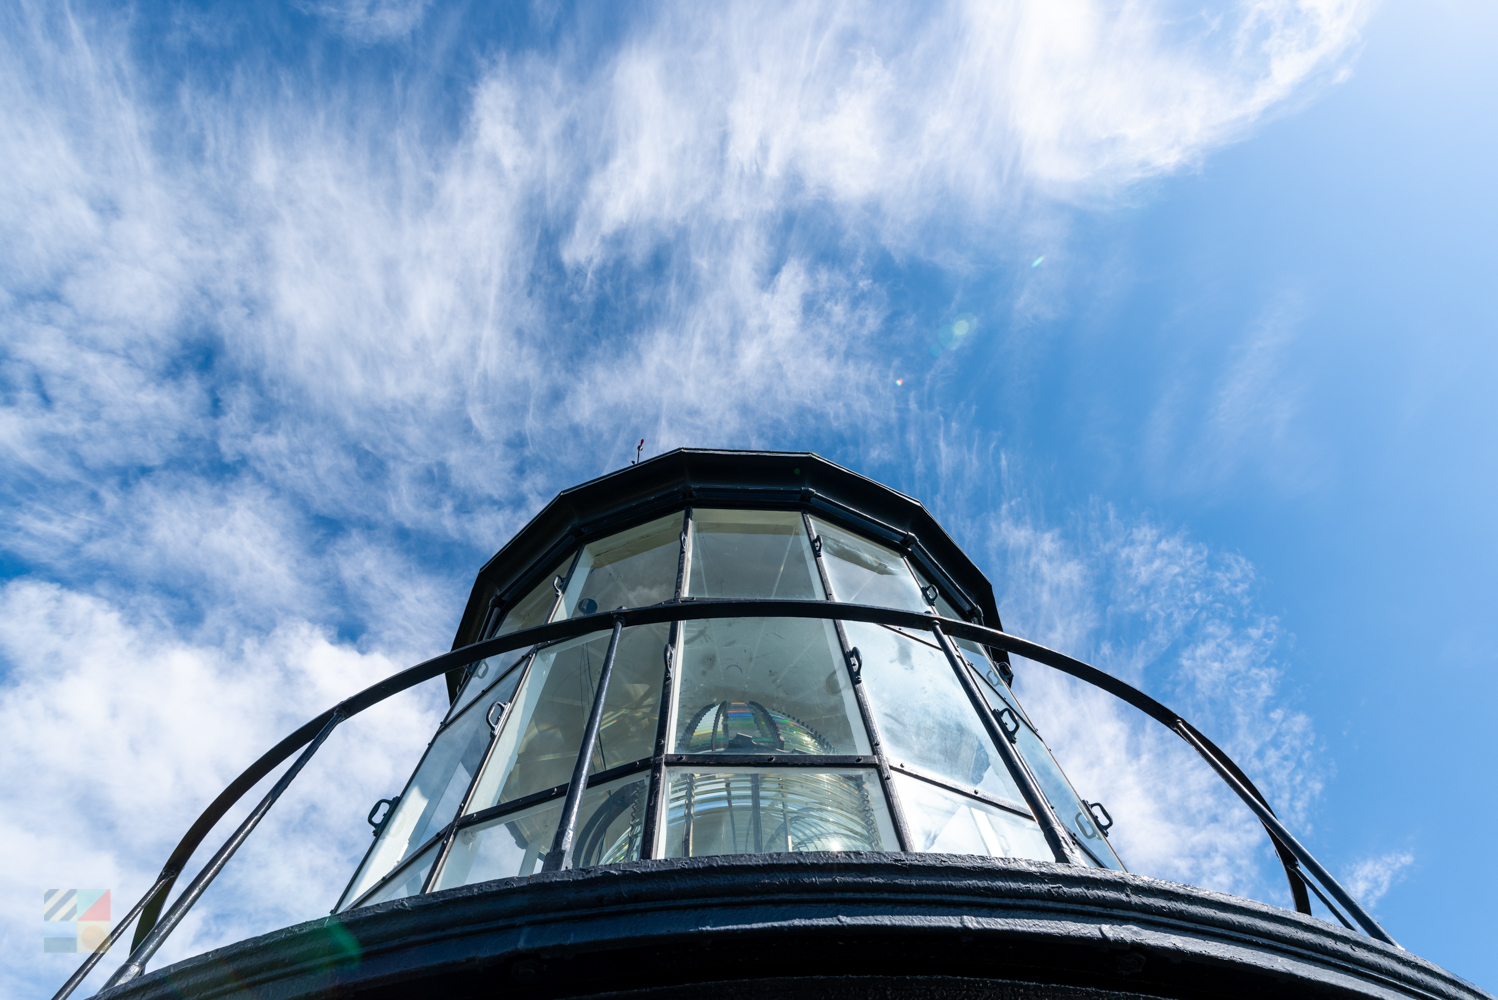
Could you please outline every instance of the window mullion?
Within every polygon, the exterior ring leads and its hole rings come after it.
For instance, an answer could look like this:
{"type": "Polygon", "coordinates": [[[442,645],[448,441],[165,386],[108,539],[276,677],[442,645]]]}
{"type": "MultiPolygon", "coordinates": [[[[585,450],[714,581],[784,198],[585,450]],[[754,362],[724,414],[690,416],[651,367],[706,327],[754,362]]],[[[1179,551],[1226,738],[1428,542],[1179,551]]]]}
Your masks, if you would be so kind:
{"type": "Polygon", "coordinates": [[[663,651],[664,669],[655,743],[652,754],[646,812],[642,832],[641,859],[655,858],[660,825],[660,815],[665,794],[665,759],[676,698],[675,667],[682,631],[682,621],[672,621],[667,644],[663,651]]]}
{"type": "Polygon", "coordinates": [[[984,726],[1034,815],[1058,863],[1081,864],[1070,836],[1054,813],[1036,781],[1006,733],[1001,727],[978,687],[977,681],[951,641],[937,623],[933,620],[931,628],[974,709],[978,712],[984,726]]]}
{"type": "Polygon", "coordinates": [[[571,859],[576,823],[587,784],[587,777],[601,724],[603,711],[623,629],[623,618],[616,617],[583,738],[551,849],[546,856],[542,871],[558,871],[563,869],[571,859]]]}
{"type": "MultiPolygon", "coordinates": [[[[491,727],[491,735],[483,755],[470,778],[469,784],[449,825],[420,892],[428,893],[437,882],[444,864],[451,850],[458,828],[459,822],[469,809],[479,781],[488,766],[497,745],[499,735],[515,702],[513,694],[511,700],[507,703],[497,701],[491,704],[486,717],[491,727]],[[495,708],[501,708],[498,720],[493,718],[495,708]]],[[[520,684],[516,684],[516,694],[520,689],[520,684]]],[[[529,663],[522,669],[529,670],[529,663]]],[[[520,683],[526,679],[523,674],[520,683]]]]}
{"type": "MultiPolygon", "coordinates": [[[[841,621],[835,619],[833,623],[850,677],[859,711],[876,761],[879,776],[901,851],[908,852],[912,850],[912,840],[894,787],[889,764],[863,685],[861,675],[861,663],[857,662],[841,621]]],[[[836,598],[822,556],[820,543],[808,512],[802,510],[803,521],[811,546],[826,600],[833,602],[836,598]]]]}

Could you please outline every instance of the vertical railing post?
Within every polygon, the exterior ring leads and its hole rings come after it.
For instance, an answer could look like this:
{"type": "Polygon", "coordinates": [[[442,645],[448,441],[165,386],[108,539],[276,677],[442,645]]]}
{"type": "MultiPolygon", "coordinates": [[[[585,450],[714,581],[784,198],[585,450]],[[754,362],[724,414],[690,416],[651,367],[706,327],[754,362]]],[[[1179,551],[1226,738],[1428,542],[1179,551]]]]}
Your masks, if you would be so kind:
{"type": "Polygon", "coordinates": [[[1071,843],[1069,835],[1061,825],[1008,735],[999,724],[967,666],[950,640],[934,620],[930,627],[975,710],[979,713],[984,725],[1032,812],[1058,863],[1080,864],[1078,853],[1071,843]]]}
{"type": "MultiPolygon", "coordinates": [[[[834,619],[833,623],[860,715],[870,742],[870,747],[875,759],[881,787],[886,799],[896,836],[898,851],[912,852],[917,850],[895,787],[887,755],[883,746],[879,729],[863,685],[861,673],[862,665],[848,639],[842,621],[834,619]]],[[[827,602],[836,602],[836,596],[821,551],[822,547],[809,513],[803,509],[801,516],[827,602]]]]}
{"type": "Polygon", "coordinates": [[[616,618],[579,753],[568,788],[557,830],[543,866],[543,871],[560,871],[570,863],[574,844],[575,828],[600,727],[607,692],[623,628],[623,618],[616,618]]]}
{"type": "Polygon", "coordinates": [[[655,740],[653,745],[646,811],[642,829],[641,859],[655,858],[659,831],[662,802],[667,796],[666,782],[665,755],[670,735],[669,728],[675,691],[675,653],[681,631],[681,621],[672,621],[663,655],[664,667],[655,740]]]}
{"type": "Polygon", "coordinates": [[[332,710],[327,722],[303,752],[198,874],[124,963],[105,984],[104,990],[129,981],[142,975],[146,964],[195,903],[296,776],[345,716],[341,706],[332,710]]]}

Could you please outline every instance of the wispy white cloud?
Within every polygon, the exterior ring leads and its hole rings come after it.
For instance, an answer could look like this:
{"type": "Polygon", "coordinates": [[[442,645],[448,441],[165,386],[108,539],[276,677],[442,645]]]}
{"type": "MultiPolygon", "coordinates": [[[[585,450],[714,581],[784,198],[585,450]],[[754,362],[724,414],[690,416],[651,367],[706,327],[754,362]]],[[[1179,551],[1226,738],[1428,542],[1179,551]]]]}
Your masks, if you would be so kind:
{"type": "MultiPolygon", "coordinates": [[[[9,761],[3,845],[26,871],[66,884],[142,885],[196,809],[256,753],[337,697],[447,642],[468,572],[557,489],[622,464],[640,435],[652,450],[683,444],[806,446],[810,426],[856,461],[928,469],[938,481],[962,455],[982,458],[949,496],[1004,503],[993,450],[979,454],[963,432],[905,437],[886,384],[889,302],[874,275],[878,259],[919,260],[959,273],[1028,248],[1036,230],[1064,234],[1066,211],[1126,194],[1137,181],[1186,167],[1316,86],[1355,43],[1365,4],[1257,2],[1205,20],[1152,4],[1067,2],[995,6],[667,5],[634,13],[601,51],[566,33],[555,49],[494,55],[458,96],[266,70],[248,57],[217,78],[164,79],[132,41],[130,21],[108,10],[13,6],[0,33],[0,459],[5,469],[0,541],[24,574],[0,591],[7,669],[0,705],[9,761]],[[92,829],[64,856],[50,831],[92,829]]],[[[1315,789],[1286,773],[1310,737],[1303,720],[1277,708],[1274,622],[1252,612],[1250,570],[1162,529],[1094,510],[1073,525],[1010,505],[986,542],[1016,622],[1066,648],[1097,649],[1102,666],[1165,683],[1214,721],[1293,812],[1315,789]]],[[[300,798],[270,822],[222,885],[245,920],[195,915],[174,954],[325,909],[362,846],[356,816],[403,779],[434,720],[419,697],[339,736],[300,798]]],[[[1114,766],[1172,778],[1189,767],[1104,704],[1026,678],[1037,705],[1074,701],[1076,728],[1047,732],[1092,794],[1117,804],[1125,853],[1150,872],[1251,890],[1223,861],[1249,836],[1227,805],[1194,806],[1189,777],[1166,804],[1144,788],[1095,789],[1114,766]]],[[[419,35],[425,6],[361,3],[316,8],[361,43],[419,35]]],[[[22,949],[9,976],[43,975],[22,949]]]]}
{"type": "MultiPolygon", "coordinates": [[[[333,641],[319,628],[288,615],[273,630],[220,634],[210,646],[183,640],[180,629],[151,615],[151,602],[126,607],[49,584],[20,580],[0,588],[0,655],[7,668],[0,694],[0,726],[6,734],[6,766],[0,778],[0,796],[8,805],[0,822],[0,842],[13,860],[0,875],[0,911],[11,929],[36,925],[37,887],[85,885],[113,888],[117,914],[134,901],[203,806],[268,747],[315,713],[403,665],[379,653],[362,654],[333,641]]],[[[205,906],[168,946],[175,957],[326,912],[369,839],[351,820],[377,798],[399,789],[439,718],[440,692],[424,689],[384,704],[340,729],[212,891],[234,905],[205,906]]],[[[4,979],[12,993],[23,983],[55,978],[63,966],[17,932],[8,937],[4,979]]]]}
{"type": "MultiPolygon", "coordinates": [[[[1286,820],[1307,833],[1308,808],[1320,791],[1325,774],[1313,755],[1315,736],[1310,719],[1287,706],[1277,661],[1286,651],[1279,625],[1254,607],[1254,570],[1241,559],[1215,555],[1182,534],[1098,506],[1068,533],[1034,524],[1022,504],[1011,503],[990,538],[1008,628],[1074,654],[1142,688],[1182,713],[1237,760],[1286,820]]],[[[1020,667],[1020,691],[1049,723],[1044,735],[1083,795],[1104,800],[1118,823],[1112,837],[1128,865],[1141,873],[1284,903],[1288,896],[1265,834],[1250,812],[1180,738],[1110,696],[1037,665],[1020,667]]]]}
{"type": "Polygon", "coordinates": [[[369,43],[389,41],[409,35],[420,23],[431,0],[343,0],[339,2],[323,2],[319,0],[298,0],[296,5],[307,12],[328,19],[338,31],[357,41],[369,43]]]}
{"type": "Polygon", "coordinates": [[[1416,860],[1413,852],[1400,850],[1365,859],[1353,865],[1344,877],[1347,890],[1365,906],[1373,907],[1386,895],[1391,887],[1403,877],[1416,860]]]}

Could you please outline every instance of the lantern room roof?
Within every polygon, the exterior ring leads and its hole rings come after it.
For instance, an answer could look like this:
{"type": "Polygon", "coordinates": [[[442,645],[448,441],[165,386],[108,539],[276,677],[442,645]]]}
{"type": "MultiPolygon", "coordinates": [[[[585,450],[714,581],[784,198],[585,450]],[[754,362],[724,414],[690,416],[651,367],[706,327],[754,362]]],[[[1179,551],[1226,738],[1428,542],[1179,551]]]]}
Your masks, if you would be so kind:
{"type": "Polygon", "coordinates": [[[481,568],[454,639],[454,648],[474,642],[491,600],[506,602],[534,584],[579,543],[684,506],[753,508],[758,507],[801,507],[907,552],[921,567],[939,578],[960,600],[953,602],[965,616],[996,628],[1002,628],[990,582],[919,501],[810,452],[785,452],[678,448],[560,492],[481,568]]]}

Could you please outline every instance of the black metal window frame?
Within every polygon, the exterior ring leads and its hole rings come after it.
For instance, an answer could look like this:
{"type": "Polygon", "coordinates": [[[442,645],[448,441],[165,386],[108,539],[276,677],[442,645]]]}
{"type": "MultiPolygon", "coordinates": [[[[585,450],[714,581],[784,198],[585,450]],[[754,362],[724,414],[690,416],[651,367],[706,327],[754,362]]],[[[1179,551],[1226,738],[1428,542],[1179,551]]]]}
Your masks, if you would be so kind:
{"type": "MultiPolygon", "coordinates": [[[[654,859],[661,850],[660,827],[668,765],[674,768],[749,766],[806,768],[811,767],[868,769],[875,770],[900,851],[913,850],[907,820],[891,775],[894,771],[1040,824],[1057,860],[1075,863],[1080,845],[1054,814],[1027,770],[1014,777],[1022,790],[1027,782],[1036,789],[1030,803],[1017,803],[949,782],[920,769],[889,761],[862,685],[861,665],[840,621],[832,621],[871,752],[865,755],[788,755],[666,754],[675,703],[674,664],[680,649],[680,621],[674,621],[663,654],[665,665],[653,757],[585,777],[581,791],[636,772],[648,764],[650,773],[640,859],[654,859]]],[[[439,845],[419,892],[430,892],[439,882],[454,841],[462,829],[566,795],[573,782],[467,815],[473,795],[499,741],[506,718],[495,726],[479,767],[472,774],[454,819],[351,900],[346,899],[377,844],[371,844],[334,911],[355,908],[408,876],[413,867],[424,862],[434,843],[439,845]]],[[[767,505],[704,508],[682,505],[678,555],[672,601],[696,601],[688,594],[694,537],[694,510],[786,510],[799,513],[826,600],[837,600],[808,504],[790,507],[767,505]]],[[[670,515],[652,508],[624,521],[611,516],[606,531],[597,531],[576,545],[567,575],[556,582],[557,593],[548,621],[558,614],[587,544],[670,515]]],[[[534,567],[504,605],[493,605],[485,626],[487,638],[499,629],[506,616],[541,580],[534,567]]],[[[565,845],[571,843],[575,814],[558,826],[556,846],[543,856],[546,871],[571,863],[565,845]]],[[[517,693],[543,646],[537,646],[526,660],[489,683],[492,688],[516,669],[523,670],[517,693]]],[[[1009,771],[1024,767],[1017,754],[997,748],[1009,771]]],[[[446,728],[458,720],[455,716],[446,719],[427,748],[427,754],[446,728]]],[[[962,675],[972,668],[961,656],[950,665],[962,675]]],[[[595,707],[603,704],[607,692],[602,682],[594,694],[595,707]]],[[[900,557],[913,582],[920,580],[901,551],[900,557]]],[[[541,567],[553,564],[559,554],[554,550],[542,558],[541,567]]],[[[419,761],[402,797],[422,765],[419,761]]],[[[475,683],[470,666],[465,683],[475,683]]],[[[939,643],[916,639],[940,650],[939,643]]],[[[990,714],[985,703],[980,714],[990,714]]]]}
{"type": "MultiPolygon", "coordinates": [[[[658,604],[562,619],[460,647],[394,674],[330,708],[278,743],[226,788],[189,829],[148,891],[56,994],[54,1000],[68,997],[133,921],[139,918],[130,956],[105,985],[106,989],[140,976],[151,957],[335,727],[352,716],[419,683],[502,653],[535,647],[518,669],[532,670],[538,649],[568,639],[611,630],[613,634],[583,745],[596,735],[599,710],[607,693],[607,675],[622,629],[639,625],[670,624],[655,754],[593,775],[586,775],[588,757],[578,756],[585,777],[464,817],[483,765],[472,775],[459,815],[359,897],[363,900],[422,858],[434,843],[446,852],[458,830],[559,797],[579,799],[586,788],[647,770],[651,777],[642,858],[654,853],[665,769],[699,762],[738,767],[727,755],[666,755],[675,656],[683,620],[728,618],[811,618],[831,621],[836,628],[873,753],[873,761],[844,756],[791,761],[795,755],[774,755],[776,765],[860,767],[878,772],[902,852],[909,850],[910,840],[873,715],[862,692],[860,666],[840,623],[852,620],[929,634],[944,653],[1026,799],[1027,810],[1040,824],[1059,863],[1083,863],[1079,845],[1055,814],[981,693],[977,673],[952,640],[965,639],[1002,654],[1014,654],[1068,674],[1114,695],[1172,730],[1192,747],[1257,816],[1281,859],[1298,912],[1310,913],[1308,887],[1349,930],[1355,921],[1371,938],[1398,945],[1279,821],[1267,801],[1235,763],[1184,718],[1141,691],[1084,662],[981,623],[895,609],[836,602],[809,515],[828,513],[812,503],[752,502],[736,490],[734,495],[706,499],[710,508],[801,510],[827,600],[702,599],[683,594],[691,540],[692,505],[683,507],[683,526],[674,597],[658,604]],[[300,750],[300,756],[162,916],[165,899],[196,848],[228,810],[259,781],[300,750]]],[[[578,554],[586,543],[670,512],[656,508],[609,518],[607,528],[576,539],[578,554]]],[[[920,546],[914,537],[859,515],[859,525],[840,524],[867,535],[872,524],[902,544],[905,557],[920,546]]],[[[1015,807],[898,767],[898,771],[1018,814],[1015,807]]],[[[485,628],[494,629],[510,608],[493,605],[485,628]]],[[[434,884],[445,854],[438,853],[422,891],[434,884]]],[[[555,601],[561,601],[578,561],[576,556],[555,601]]],[[[508,717],[493,728],[484,763],[508,717]]],[[[557,842],[570,841],[572,830],[558,827],[557,842]]],[[[757,767],[770,755],[747,755],[757,767]]],[[[549,870],[567,863],[547,857],[549,870]]],[[[979,610],[963,593],[963,605],[979,610]]]]}

